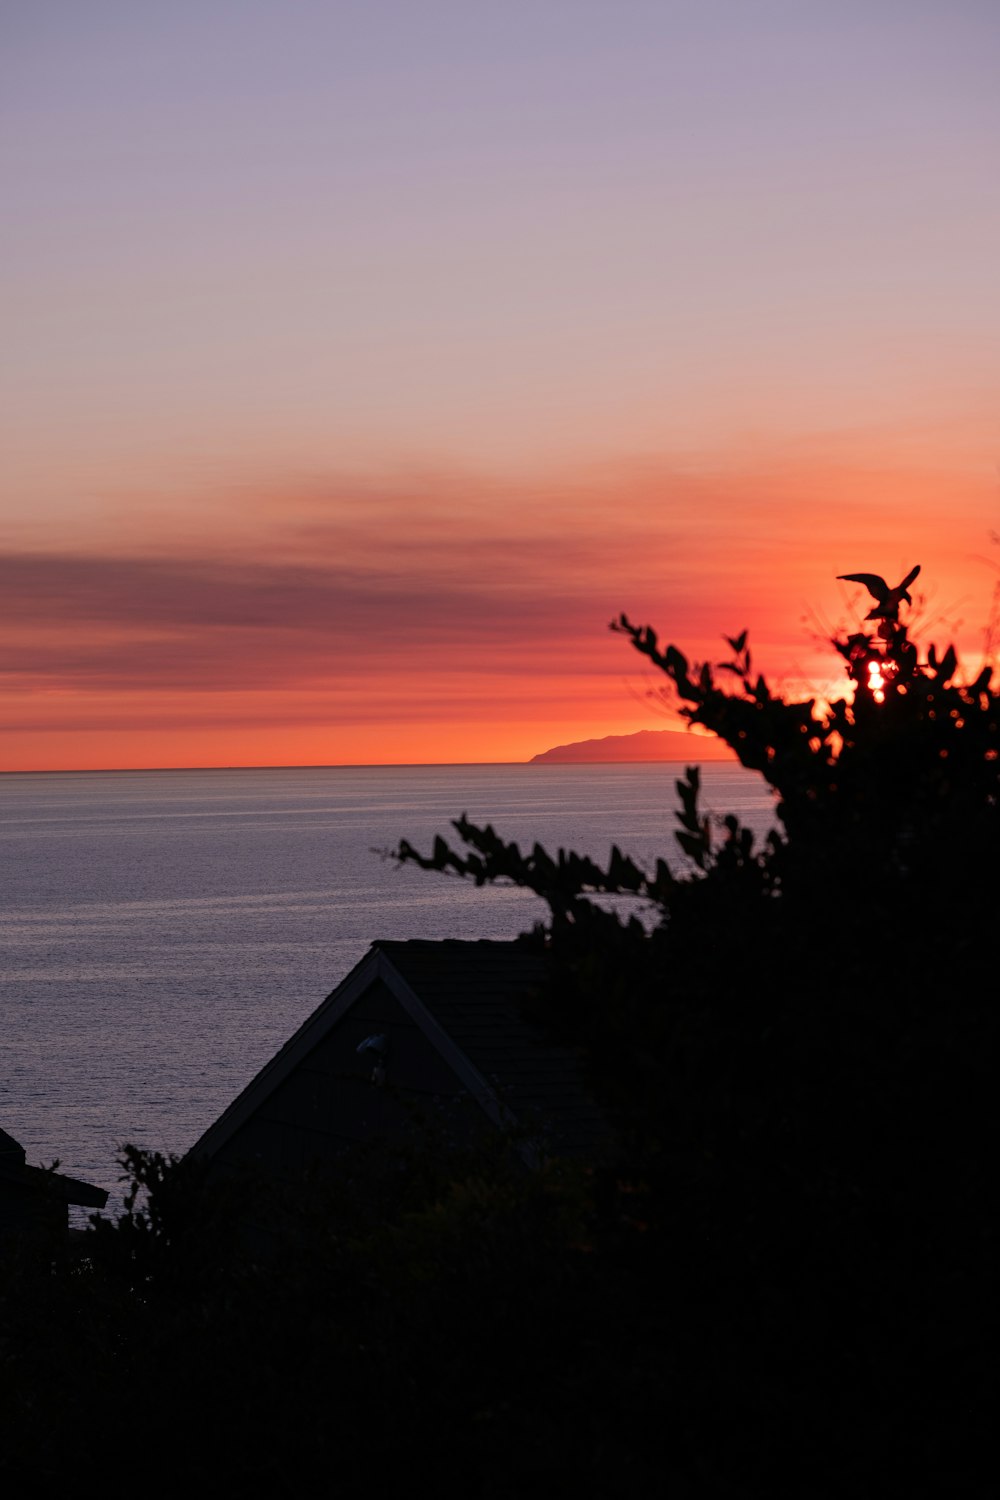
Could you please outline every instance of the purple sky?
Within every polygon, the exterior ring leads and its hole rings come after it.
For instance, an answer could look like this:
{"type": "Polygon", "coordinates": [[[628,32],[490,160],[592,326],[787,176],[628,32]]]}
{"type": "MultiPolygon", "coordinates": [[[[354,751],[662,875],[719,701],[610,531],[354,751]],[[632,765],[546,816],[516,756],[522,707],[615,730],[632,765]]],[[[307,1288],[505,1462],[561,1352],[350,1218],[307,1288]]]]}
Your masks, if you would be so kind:
{"type": "Polygon", "coordinates": [[[287,720],[293,740],[239,741],[246,756],[365,759],[395,702],[401,747],[424,759],[476,721],[462,755],[530,753],[548,739],[649,727],[610,661],[619,644],[580,638],[620,607],[657,609],[662,631],[697,644],[748,624],[773,638],[780,669],[812,649],[798,631],[804,603],[828,613],[842,607],[837,572],[923,564],[942,592],[985,619],[994,573],[969,569],[997,524],[1000,6],[884,0],[701,0],[697,3],[260,0],[31,0],[2,19],[6,308],[0,567],[9,568],[6,647],[16,733],[6,764],[68,764],[80,749],[58,725],[103,722],[127,758],[155,753],[128,725],[200,722],[201,738],[173,756],[235,753],[218,693],[258,692],[257,718],[287,720]],[[339,666],[312,673],[308,711],[294,663],[318,660],[310,622],[322,596],[335,597],[339,666]],[[563,662],[594,652],[595,673],[531,680],[542,623],[556,619],[563,662]],[[479,649],[510,682],[493,729],[481,719],[472,661],[479,649]],[[402,692],[397,641],[419,642],[424,692],[402,692]],[[198,652],[178,649],[207,600],[219,613],[198,652]],[[312,724],[327,694],[326,736],[294,740],[295,722],[312,724]],[[711,561],[724,551],[728,584],[721,599],[711,561]],[[926,513],[930,493],[941,494],[937,533],[926,513]],[[240,612],[258,621],[252,646],[240,612]],[[351,697],[362,661],[366,693],[351,697]]]}

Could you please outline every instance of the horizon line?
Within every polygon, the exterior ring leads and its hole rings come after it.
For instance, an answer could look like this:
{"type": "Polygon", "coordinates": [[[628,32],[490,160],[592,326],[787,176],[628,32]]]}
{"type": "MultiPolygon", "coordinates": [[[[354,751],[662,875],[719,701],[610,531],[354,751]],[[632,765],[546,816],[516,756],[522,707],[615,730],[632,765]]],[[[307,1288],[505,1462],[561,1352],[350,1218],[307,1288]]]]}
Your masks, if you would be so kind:
{"type": "MultiPolygon", "coordinates": [[[[278,770],[346,770],[435,769],[506,766],[625,765],[673,765],[694,763],[698,757],[687,756],[674,758],[639,757],[626,759],[576,758],[564,760],[553,760],[534,757],[526,760],[435,762],[323,763],[291,763],[240,765],[131,767],[44,768],[0,769],[0,776],[37,776],[78,775],[191,773],[278,770]]],[[[715,757],[709,759],[725,765],[729,758],[715,757]]]]}

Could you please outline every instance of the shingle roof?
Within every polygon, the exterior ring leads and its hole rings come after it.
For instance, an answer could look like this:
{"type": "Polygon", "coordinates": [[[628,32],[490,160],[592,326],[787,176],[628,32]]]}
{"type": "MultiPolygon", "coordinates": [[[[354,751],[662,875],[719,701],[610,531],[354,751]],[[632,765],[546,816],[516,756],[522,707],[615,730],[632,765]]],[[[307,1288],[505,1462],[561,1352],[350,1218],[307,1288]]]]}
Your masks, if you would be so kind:
{"type": "MultiPolygon", "coordinates": [[[[609,1139],[610,1129],[587,1089],[578,1057],[568,1048],[550,1045],[542,1029],[525,1018],[524,1007],[547,983],[544,953],[519,941],[384,941],[374,943],[369,951],[191,1148],[192,1154],[214,1155],[251,1119],[371,991],[384,984],[452,1070],[458,1085],[470,1094],[496,1124],[511,1118],[518,1124],[543,1135],[547,1150],[560,1154],[590,1155],[609,1139]]],[[[526,1146],[525,1157],[534,1159],[534,1152],[526,1146]]]]}
{"type": "Polygon", "coordinates": [[[569,1048],[553,1045],[540,1027],[524,1017],[524,1007],[547,983],[545,954],[518,942],[413,940],[404,942],[380,941],[372,945],[385,956],[521,1124],[539,1123],[552,1146],[571,1153],[589,1152],[608,1138],[608,1127],[585,1084],[579,1057],[569,1048]]]}

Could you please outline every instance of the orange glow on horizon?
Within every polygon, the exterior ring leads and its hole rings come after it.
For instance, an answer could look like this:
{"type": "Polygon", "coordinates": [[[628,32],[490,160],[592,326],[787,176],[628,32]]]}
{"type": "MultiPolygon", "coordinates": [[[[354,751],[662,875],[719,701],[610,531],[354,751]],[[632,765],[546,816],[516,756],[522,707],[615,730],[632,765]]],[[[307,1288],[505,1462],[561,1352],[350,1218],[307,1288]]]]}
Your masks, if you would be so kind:
{"type": "Polygon", "coordinates": [[[862,442],[789,445],[779,456],[746,453],[679,469],[665,459],[542,476],[532,483],[434,473],[210,491],[199,511],[180,501],[170,516],[105,512],[78,535],[34,532],[26,520],[4,550],[0,615],[7,666],[1,770],[524,761],[558,744],[683,725],[661,695],[663,681],[607,626],[623,609],[698,662],[727,659],[723,636],[748,628],[755,669],[791,697],[827,700],[848,690],[828,643],[833,635],[857,629],[869,603],[863,589],[836,582],[838,573],[863,568],[898,575],[915,559],[924,565],[908,622],[915,642],[954,643],[971,669],[982,662],[1000,561],[989,539],[995,508],[993,476],[943,442],[934,463],[886,437],[881,460],[862,442]]]}
{"type": "Polygon", "coordinates": [[[715,6],[637,5],[626,26],[614,5],[540,6],[529,30],[518,6],[389,4],[325,6],[232,5],[102,5],[19,6],[3,100],[12,169],[6,177],[9,380],[0,412],[4,460],[0,517],[0,768],[520,760],[558,744],[677,725],[655,676],[607,626],[623,612],[699,663],[725,660],[723,637],[748,632],[755,672],[795,699],[826,696],[838,664],[828,641],[856,630],[870,605],[842,576],[922,568],[908,624],[919,647],[952,644],[971,673],[1000,621],[996,410],[1000,364],[992,324],[1000,225],[996,180],[996,6],[715,6]]]}

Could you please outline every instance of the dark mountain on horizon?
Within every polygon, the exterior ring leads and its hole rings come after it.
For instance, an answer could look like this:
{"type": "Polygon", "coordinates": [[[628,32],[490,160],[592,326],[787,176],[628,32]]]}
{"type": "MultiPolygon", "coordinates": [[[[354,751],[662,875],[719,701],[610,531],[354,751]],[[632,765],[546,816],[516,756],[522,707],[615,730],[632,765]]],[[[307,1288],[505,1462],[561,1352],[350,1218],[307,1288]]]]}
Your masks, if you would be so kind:
{"type": "Polygon", "coordinates": [[[557,746],[533,756],[529,764],[558,763],[696,762],[705,761],[735,761],[735,755],[722,741],[711,736],[695,734],[686,730],[647,731],[625,735],[615,735],[557,746]]]}

